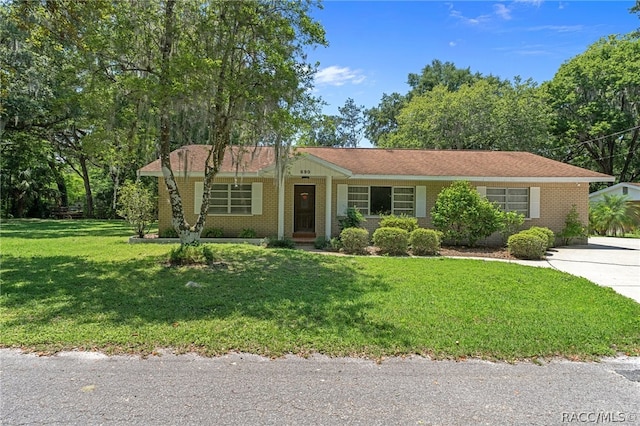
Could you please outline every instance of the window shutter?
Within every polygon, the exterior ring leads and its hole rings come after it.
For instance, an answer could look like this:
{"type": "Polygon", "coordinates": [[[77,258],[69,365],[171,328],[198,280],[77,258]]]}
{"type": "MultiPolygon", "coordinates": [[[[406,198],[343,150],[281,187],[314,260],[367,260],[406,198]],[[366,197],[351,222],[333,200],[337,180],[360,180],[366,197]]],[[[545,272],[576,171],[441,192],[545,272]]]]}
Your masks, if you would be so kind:
{"type": "Polygon", "coordinates": [[[204,184],[203,182],[195,182],[194,193],[194,212],[196,215],[200,213],[200,209],[202,205],[202,201],[204,184]]]}
{"type": "Polygon", "coordinates": [[[486,198],[487,191],[487,187],[485,186],[478,186],[476,187],[477,191],[481,196],[486,198]]]}
{"type": "Polygon", "coordinates": [[[337,184],[337,205],[336,216],[345,216],[348,208],[348,185],[344,184],[337,184]]]}
{"type": "Polygon", "coordinates": [[[416,186],[415,191],[416,191],[415,198],[416,196],[416,201],[415,216],[419,218],[426,217],[427,212],[426,211],[426,204],[427,200],[426,191],[426,186],[416,186]]]}
{"type": "Polygon", "coordinates": [[[529,218],[540,218],[540,187],[529,187],[529,200],[530,204],[529,209],[529,218]]]}
{"type": "Polygon", "coordinates": [[[262,215],[263,186],[263,182],[252,182],[252,190],[251,211],[252,215],[262,215]]]}

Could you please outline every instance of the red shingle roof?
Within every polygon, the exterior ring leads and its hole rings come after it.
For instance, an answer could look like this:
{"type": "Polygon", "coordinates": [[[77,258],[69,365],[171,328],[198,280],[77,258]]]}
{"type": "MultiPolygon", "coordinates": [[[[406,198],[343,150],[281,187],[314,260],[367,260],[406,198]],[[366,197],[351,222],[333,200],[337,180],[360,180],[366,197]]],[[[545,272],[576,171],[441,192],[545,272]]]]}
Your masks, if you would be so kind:
{"type": "MultiPolygon", "coordinates": [[[[349,148],[331,148],[307,147],[297,149],[297,153],[305,153],[350,171],[355,175],[414,176],[445,177],[489,177],[580,178],[609,181],[611,177],[607,175],[567,164],[526,152],[443,150],[349,148]]],[[[227,150],[221,172],[236,172],[235,163],[240,172],[257,172],[273,164],[275,156],[273,148],[268,147],[248,148],[238,164],[238,147],[227,150]]],[[[187,169],[192,172],[203,172],[208,149],[207,145],[190,145],[175,151],[170,155],[174,172],[184,171],[184,154],[179,155],[180,150],[187,153],[188,163],[187,169]]],[[[161,171],[159,159],[139,169],[142,175],[156,175],[161,171]]]]}

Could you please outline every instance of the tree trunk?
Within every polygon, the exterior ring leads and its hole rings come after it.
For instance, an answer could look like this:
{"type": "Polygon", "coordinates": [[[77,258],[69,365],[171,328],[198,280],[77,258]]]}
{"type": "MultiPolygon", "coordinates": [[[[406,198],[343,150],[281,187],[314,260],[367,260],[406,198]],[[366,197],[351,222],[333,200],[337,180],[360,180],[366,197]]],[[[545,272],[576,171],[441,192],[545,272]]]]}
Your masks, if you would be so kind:
{"type": "Polygon", "coordinates": [[[170,63],[175,35],[174,30],[175,17],[174,12],[175,0],[168,0],[165,4],[164,33],[161,46],[161,56],[160,85],[164,95],[161,99],[159,107],[160,117],[160,133],[158,141],[158,148],[163,176],[168,191],[172,214],[172,224],[180,239],[181,245],[187,245],[197,243],[202,229],[192,228],[186,221],[177,182],[173,173],[170,161],[171,143],[171,100],[169,94],[172,89],[172,81],[170,63]]]}
{"type": "Polygon", "coordinates": [[[64,178],[60,172],[53,159],[49,159],[48,164],[54,176],[60,197],[60,206],[64,207],[68,207],[68,195],[66,185],[64,178]]]}
{"type": "Polygon", "coordinates": [[[111,211],[109,215],[111,217],[115,217],[115,213],[117,209],[117,198],[119,187],[119,167],[112,167],[110,175],[111,175],[113,186],[112,206],[111,211]]]}
{"type": "Polygon", "coordinates": [[[89,174],[87,164],[87,160],[84,155],[80,155],[79,160],[81,168],[83,181],[84,185],[86,200],[86,204],[85,208],[84,217],[89,218],[94,218],[94,209],[92,192],[91,190],[89,174]]]}

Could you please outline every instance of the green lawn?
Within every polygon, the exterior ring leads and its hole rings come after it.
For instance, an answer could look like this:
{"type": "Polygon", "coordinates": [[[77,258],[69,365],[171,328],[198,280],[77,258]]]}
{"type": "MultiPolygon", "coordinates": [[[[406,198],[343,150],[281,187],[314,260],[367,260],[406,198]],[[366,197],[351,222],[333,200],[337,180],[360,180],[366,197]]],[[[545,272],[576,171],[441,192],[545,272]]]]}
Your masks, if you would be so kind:
{"type": "Polygon", "coordinates": [[[165,265],[171,245],[128,244],[129,229],[122,222],[10,220],[0,226],[1,249],[0,346],[25,348],[48,353],[66,349],[100,350],[110,353],[149,353],[167,346],[178,352],[195,351],[209,356],[235,350],[277,357],[286,353],[366,356],[376,358],[395,355],[420,354],[441,358],[475,357],[512,360],[526,358],[561,356],[573,359],[591,359],[620,352],[640,356],[640,304],[582,279],[549,269],[478,260],[433,258],[340,257],[298,251],[265,249],[247,245],[212,245],[217,261],[211,268],[170,268],[165,265]],[[199,289],[184,286],[189,280],[201,284],[199,289]]]}

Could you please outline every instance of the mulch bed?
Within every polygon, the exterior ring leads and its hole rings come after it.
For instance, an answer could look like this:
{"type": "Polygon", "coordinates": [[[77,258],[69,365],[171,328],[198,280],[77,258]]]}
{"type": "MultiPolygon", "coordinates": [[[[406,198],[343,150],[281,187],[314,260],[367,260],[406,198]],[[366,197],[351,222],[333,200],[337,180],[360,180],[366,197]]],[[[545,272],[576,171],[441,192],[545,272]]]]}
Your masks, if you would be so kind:
{"type": "MultiPolygon", "coordinates": [[[[507,259],[517,259],[510,254],[506,248],[498,247],[489,247],[479,246],[475,247],[455,246],[444,246],[440,248],[439,256],[456,257],[469,257],[484,258],[507,259]]],[[[368,255],[376,256],[380,255],[379,248],[370,245],[366,250],[368,255]]]]}
{"type": "Polygon", "coordinates": [[[510,254],[506,248],[498,247],[475,247],[453,246],[443,246],[440,251],[440,256],[469,257],[481,257],[486,258],[509,259],[517,259],[510,254]]]}

